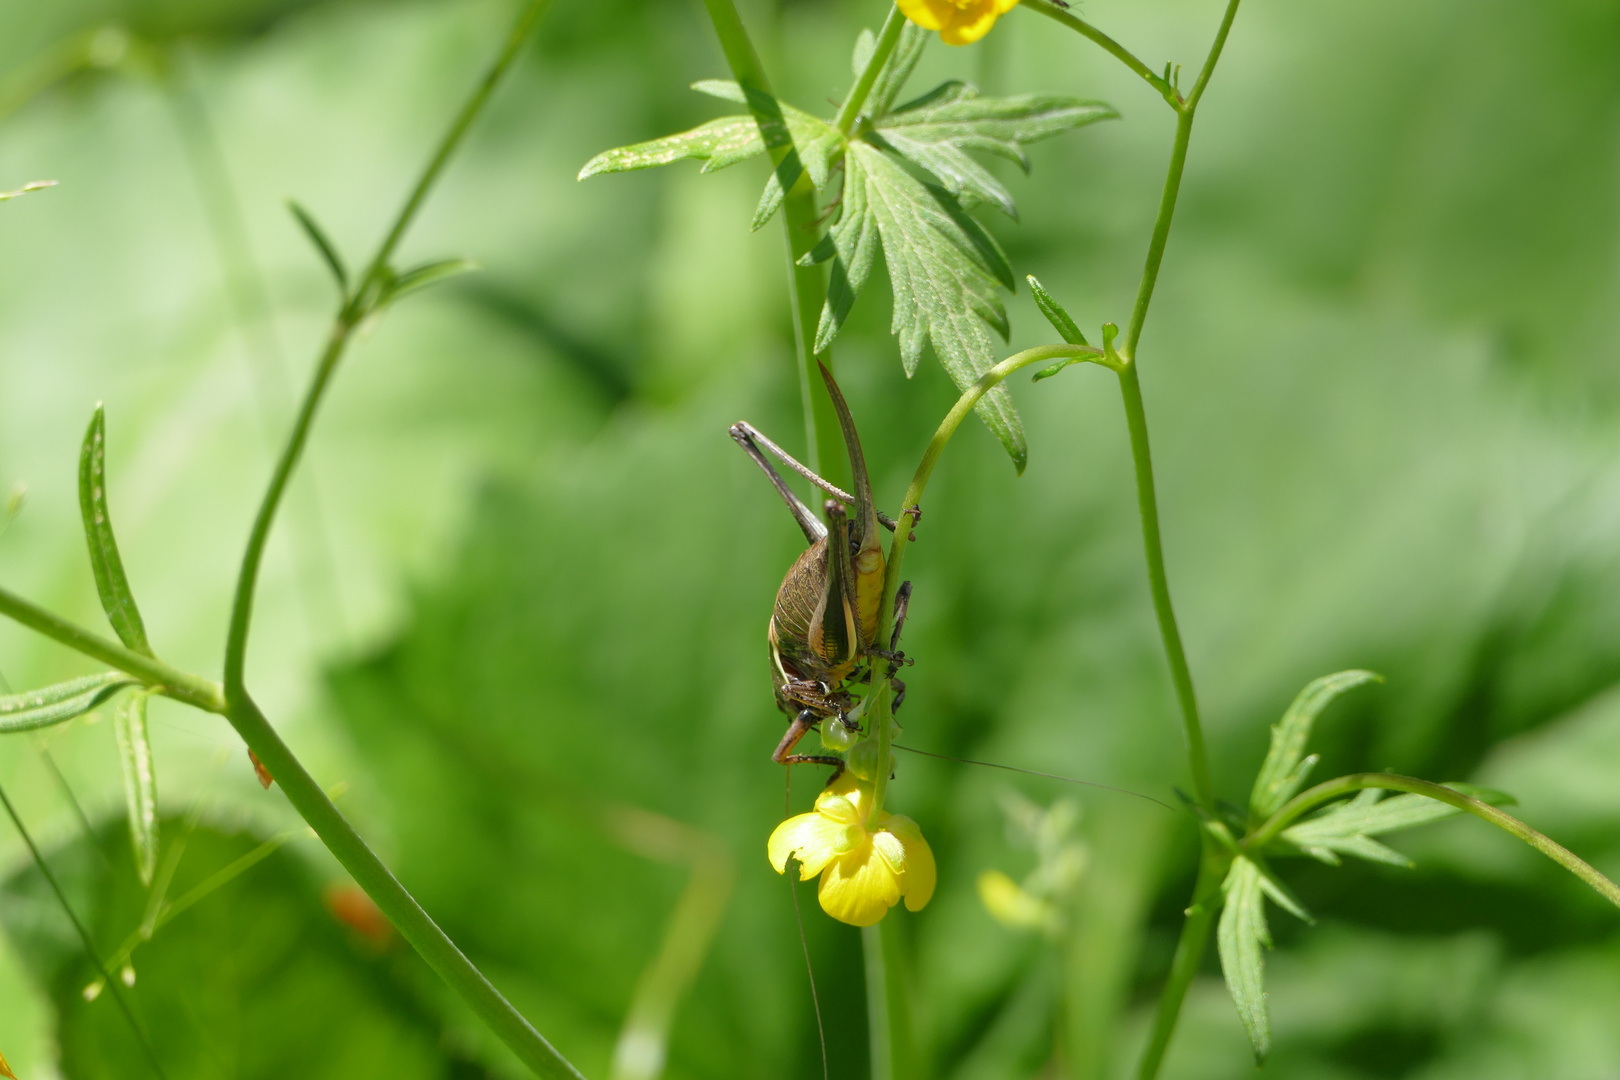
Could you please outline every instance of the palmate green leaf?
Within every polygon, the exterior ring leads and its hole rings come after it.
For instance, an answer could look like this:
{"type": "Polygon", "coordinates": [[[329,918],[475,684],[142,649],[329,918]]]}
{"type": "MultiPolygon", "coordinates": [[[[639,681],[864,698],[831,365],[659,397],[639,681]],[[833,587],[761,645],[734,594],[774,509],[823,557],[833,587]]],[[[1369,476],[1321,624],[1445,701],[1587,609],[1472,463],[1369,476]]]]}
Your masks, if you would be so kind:
{"type": "Polygon", "coordinates": [[[98,594],[110,623],[120,639],[128,648],[148,656],[153,655],[121,561],[107,506],[105,474],[105,425],[103,408],[98,403],[83,441],[79,474],[79,494],[82,519],[98,594]]]}
{"type": "Polygon", "coordinates": [[[1381,679],[1376,673],[1362,670],[1350,670],[1318,678],[1306,686],[1291,704],[1280,721],[1273,726],[1270,749],[1254,784],[1250,802],[1251,813],[1259,820],[1269,817],[1300,789],[1317,760],[1316,756],[1305,757],[1304,753],[1314,721],[1332,700],[1349,689],[1381,679]]]}
{"type": "Polygon", "coordinates": [[[1240,857],[1235,859],[1222,887],[1224,899],[1217,930],[1218,953],[1228,989],[1247,1033],[1257,1061],[1263,1061],[1270,1049],[1270,1029],[1263,984],[1264,966],[1263,950],[1272,944],[1264,910],[1265,895],[1262,871],[1252,860],[1240,857]]]}
{"type": "MultiPolygon", "coordinates": [[[[1457,808],[1417,794],[1401,794],[1385,799],[1382,791],[1367,788],[1352,799],[1337,804],[1283,832],[1280,838],[1308,855],[1330,865],[1339,865],[1341,854],[1402,867],[1412,867],[1411,860],[1371,837],[1445,819],[1461,813],[1457,808]]],[[[1503,793],[1462,783],[1449,783],[1445,786],[1494,805],[1511,805],[1514,799],[1503,793]]]]}
{"type": "Polygon", "coordinates": [[[114,723],[122,770],[130,832],[138,874],[143,885],[150,886],[157,864],[159,845],[155,771],[147,724],[147,704],[150,692],[138,690],[125,696],[114,713],[114,723]]]}
{"type": "MultiPolygon", "coordinates": [[[[1012,273],[1000,248],[947,191],[919,181],[875,145],[859,140],[850,143],[846,156],[844,193],[840,220],[804,261],[834,260],[828,295],[817,330],[816,351],[825,350],[836,336],[870,273],[881,245],[894,295],[893,333],[898,337],[905,371],[914,373],[925,345],[930,344],[957,385],[965,390],[996,362],[996,346],[987,327],[1008,336],[1007,316],[997,291],[998,284],[1012,288],[1012,273]]],[[[1021,422],[1005,386],[996,386],[979,401],[976,410],[1022,470],[1028,457],[1021,422]]]]}
{"type": "Polygon", "coordinates": [[[872,124],[877,133],[894,150],[933,174],[952,194],[965,199],[991,201],[1016,220],[1018,214],[1012,196],[992,174],[967,154],[967,150],[979,150],[1008,158],[1027,170],[1030,164],[1022,146],[1101,120],[1118,117],[1118,113],[1107,104],[1060,95],[1034,94],[1003,98],[983,98],[971,84],[952,81],[886,115],[879,116],[872,124]]]}
{"type": "Polygon", "coordinates": [[[13,695],[0,696],[0,734],[37,729],[68,721],[93,709],[124,687],[134,685],[137,681],[119,672],[108,672],[65,682],[41,689],[13,695]]]}

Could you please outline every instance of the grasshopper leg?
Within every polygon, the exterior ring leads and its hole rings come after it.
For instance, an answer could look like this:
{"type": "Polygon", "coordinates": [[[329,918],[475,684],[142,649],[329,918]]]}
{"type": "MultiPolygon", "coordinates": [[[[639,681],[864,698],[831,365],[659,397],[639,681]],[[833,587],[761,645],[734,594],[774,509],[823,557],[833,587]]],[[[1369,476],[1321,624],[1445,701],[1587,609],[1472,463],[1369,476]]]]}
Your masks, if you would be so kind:
{"type": "Polygon", "coordinates": [[[835,777],[844,769],[843,759],[833,756],[792,754],[793,748],[808,732],[815,728],[820,718],[812,709],[804,709],[797,714],[772,756],[772,761],[782,765],[805,764],[823,764],[835,766],[835,777]]]}
{"type": "MultiPolygon", "coordinates": [[[[732,425],[730,434],[768,474],[785,500],[799,501],[783,484],[779,475],[764,459],[763,451],[767,451],[791,470],[807,480],[816,487],[849,506],[857,505],[856,497],[826,480],[798,461],[747,421],[740,421],[732,425]]],[[[883,526],[892,532],[897,527],[894,519],[877,510],[876,515],[883,526]]],[[[918,518],[920,520],[920,510],[914,507],[918,518]]]]}

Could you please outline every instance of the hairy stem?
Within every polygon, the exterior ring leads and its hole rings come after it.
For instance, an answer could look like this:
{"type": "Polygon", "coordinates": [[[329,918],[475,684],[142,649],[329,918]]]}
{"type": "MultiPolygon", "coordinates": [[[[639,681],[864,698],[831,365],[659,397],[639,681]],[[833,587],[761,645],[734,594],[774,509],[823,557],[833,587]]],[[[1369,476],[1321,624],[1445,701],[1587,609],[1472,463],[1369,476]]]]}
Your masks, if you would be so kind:
{"type": "MultiPolygon", "coordinates": [[[[825,268],[822,264],[800,265],[800,261],[816,245],[821,215],[807,174],[803,168],[762,64],[732,0],[703,0],[735,80],[742,87],[772,161],[772,166],[784,189],[783,215],[788,244],[789,296],[793,322],[798,377],[806,436],[806,462],[813,471],[839,486],[848,486],[847,467],[836,455],[823,450],[841,445],[841,433],[831,401],[819,378],[813,375],[816,333],[826,292],[825,268]]],[[[833,370],[831,349],[818,354],[820,361],[833,370]]]]}
{"type": "Polygon", "coordinates": [[[1046,0],[1023,0],[1022,7],[1035,11],[1077,31],[1114,56],[1161,94],[1168,103],[1179,111],[1183,103],[1175,88],[1162,77],[1154,72],[1142,61],[1112,38],[1066,9],[1046,0]]]}
{"type": "Polygon", "coordinates": [[[834,124],[843,134],[848,135],[853,128],[877,78],[897,43],[906,20],[897,6],[892,6],[877,38],[873,52],[836,116],[834,124]]]}
{"type": "Polygon", "coordinates": [[[1344,776],[1315,786],[1294,797],[1242,843],[1243,850],[1259,852],[1278,838],[1285,829],[1310,810],[1356,791],[1368,788],[1412,793],[1444,803],[1471,814],[1500,828],[1539,851],[1575,875],[1616,906],[1620,908],[1620,887],[1596,869],[1550,838],[1496,807],[1446,786],[1414,778],[1384,773],[1363,773],[1344,776]]]}

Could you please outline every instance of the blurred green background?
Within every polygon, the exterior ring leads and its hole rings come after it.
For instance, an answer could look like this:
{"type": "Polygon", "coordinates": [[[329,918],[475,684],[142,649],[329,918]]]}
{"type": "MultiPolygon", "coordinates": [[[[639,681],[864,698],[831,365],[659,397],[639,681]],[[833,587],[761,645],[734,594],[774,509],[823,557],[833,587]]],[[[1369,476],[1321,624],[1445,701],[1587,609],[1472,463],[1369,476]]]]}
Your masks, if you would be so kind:
{"type": "MultiPolygon", "coordinates": [[[[404,261],[466,254],[486,269],[391,309],[360,341],[342,371],[271,549],[253,641],[250,685],[297,751],[449,933],[588,1076],[604,1078],[636,987],[660,948],[699,851],[718,932],[674,1018],[668,1077],[816,1077],[822,1068],[789,892],[762,856],[783,797],[762,631],[799,533],[725,430],[740,417],[801,446],[780,227],[747,232],[764,166],[699,177],[694,166],[574,182],[596,151],[691,126],[724,111],[685,84],[727,73],[699,3],[558,0],[406,243],[404,261]]],[[[1224,797],[1242,801],[1273,722],[1302,683],[1329,670],[1370,666],[1388,680],[1335,706],[1320,726],[1321,775],[1375,767],[1508,789],[1525,819],[1620,875],[1620,5],[1602,0],[1249,0],[1202,111],[1160,292],[1140,353],[1159,470],[1169,566],[1224,797]]],[[[0,5],[0,189],[47,177],[61,186],[0,207],[0,496],[26,483],[24,508],[0,538],[0,581],[67,615],[101,625],[74,504],[78,442],[96,400],[107,405],[111,509],[154,644],[171,662],[217,676],[230,586],[253,506],[334,302],[333,288],[282,202],[309,206],[354,264],[366,255],[512,14],[506,1],[12,0],[0,5]]],[[[921,748],[1065,773],[1169,796],[1184,781],[1181,740],[1147,599],[1123,422],[1111,379],[1089,367],[1013,391],[1029,431],[1030,468],[1018,479],[984,429],[966,425],[934,478],[913,552],[906,740],[921,748]]],[[[922,1074],[935,1077],[1121,1077],[1135,1060],[1190,888],[1196,840],[1188,819],[1117,794],[905,757],[891,798],[924,827],[941,862],[940,894],[920,916],[900,913],[922,1074]],[[1060,945],[1000,926],[977,901],[981,870],[1028,871],[1000,807],[1009,788],[1041,804],[1077,798],[1089,860],[1060,945]]],[[[1620,1077],[1620,923],[1600,899],[1525,847],[1468,820],[1396,838],[1418,868],[1283,866],[1318,926],[1273,918],[1274,1077],[1620,1077]]],[[[342,878],[218,719],[158,701],[152,711],[167,847],[185,844],[173,897],[272,838],[282,845],[139,945],[129,997],[172,1076],[472,1077],[520,1072],[407,951],[344,926],[342,878]]],[[[992,92],[1059,91],[1110,101],[1124,118],[1033,147],[1029,179],[992,163],[1020,200],[1023,225],[981,211],[1020,274],[1036,273],[1087,328],[1126,316],[1159,191],[1173,120],[1149,87],[1056,23],[1016,10],[979,47],[930,47],[912,89],[961,76],[992,92]]],[[[0,1047],[21,1078],[142,1076],[139,1053],[108,994],[84,1001],[93,973],[10,826],[0,827],[0,1047]]],[[[0,743],[0,776],[108,955],[141,923],[110,723],[85,722],[0,743]]],[[[834,350],[883,503],[892,507],[954,389],[931,362],[908,384],[889,335],[887,287],[874,281],[834,350]]],[[[884,17],[878,0],[755,0],[741,6],[785,98],[827,114],[846,88],[853,35],[884,17]]],[[[835,1077],[867,1070],[859,934],[824,917],[801,889],[835,1077]]],[[[1091,0],[1084,13],[1153,64],[1199,62],[1221,8],[1214,0],[1091,0]]],[[[1167,1077],[1242,1078],[1254,1067],[1212,957],[1191,995],[1167,1077]]],[[[91,670],[64,650],[0,624],[0,674],[17,689],[91,670]]],[[[1052,337],[1024,290],[1010,302],[1016,348],[1052,337]]],[[[796,809],[817,784],[799,772],[796,809]]]]}

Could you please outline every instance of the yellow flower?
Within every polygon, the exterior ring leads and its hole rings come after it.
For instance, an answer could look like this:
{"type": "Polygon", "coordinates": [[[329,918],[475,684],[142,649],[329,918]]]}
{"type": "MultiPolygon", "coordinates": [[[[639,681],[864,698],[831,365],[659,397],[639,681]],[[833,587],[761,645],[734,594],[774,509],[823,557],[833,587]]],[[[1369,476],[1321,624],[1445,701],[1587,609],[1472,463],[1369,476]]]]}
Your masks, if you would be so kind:
{"type": "Polygon", "coordinates": [[[812,812],[791,817],[776,828],[768,841],[768,858],[778,873],[785,873],[789,857],[799,861],[801,881],[822,874],[818,894],[822,908],[835,919],[857,926],[871,926],[882,919],[890,907],[904,898],[907,910],[918,911],[930,901],[937,880],[934,855],[915,822],[908,818],[883,812],[876,822],[868,822],[874,788],[847,772],[820,794],[812,812]]]}
{"type": "Polygon", "coordinates": [[[950,45],[964,45],[973,43],[988,33],[998,17],[1015,7],[1019,0],[897,0],[900,10],[912,22],[925,29],[939,31],[943,42],[950,45]]]}

